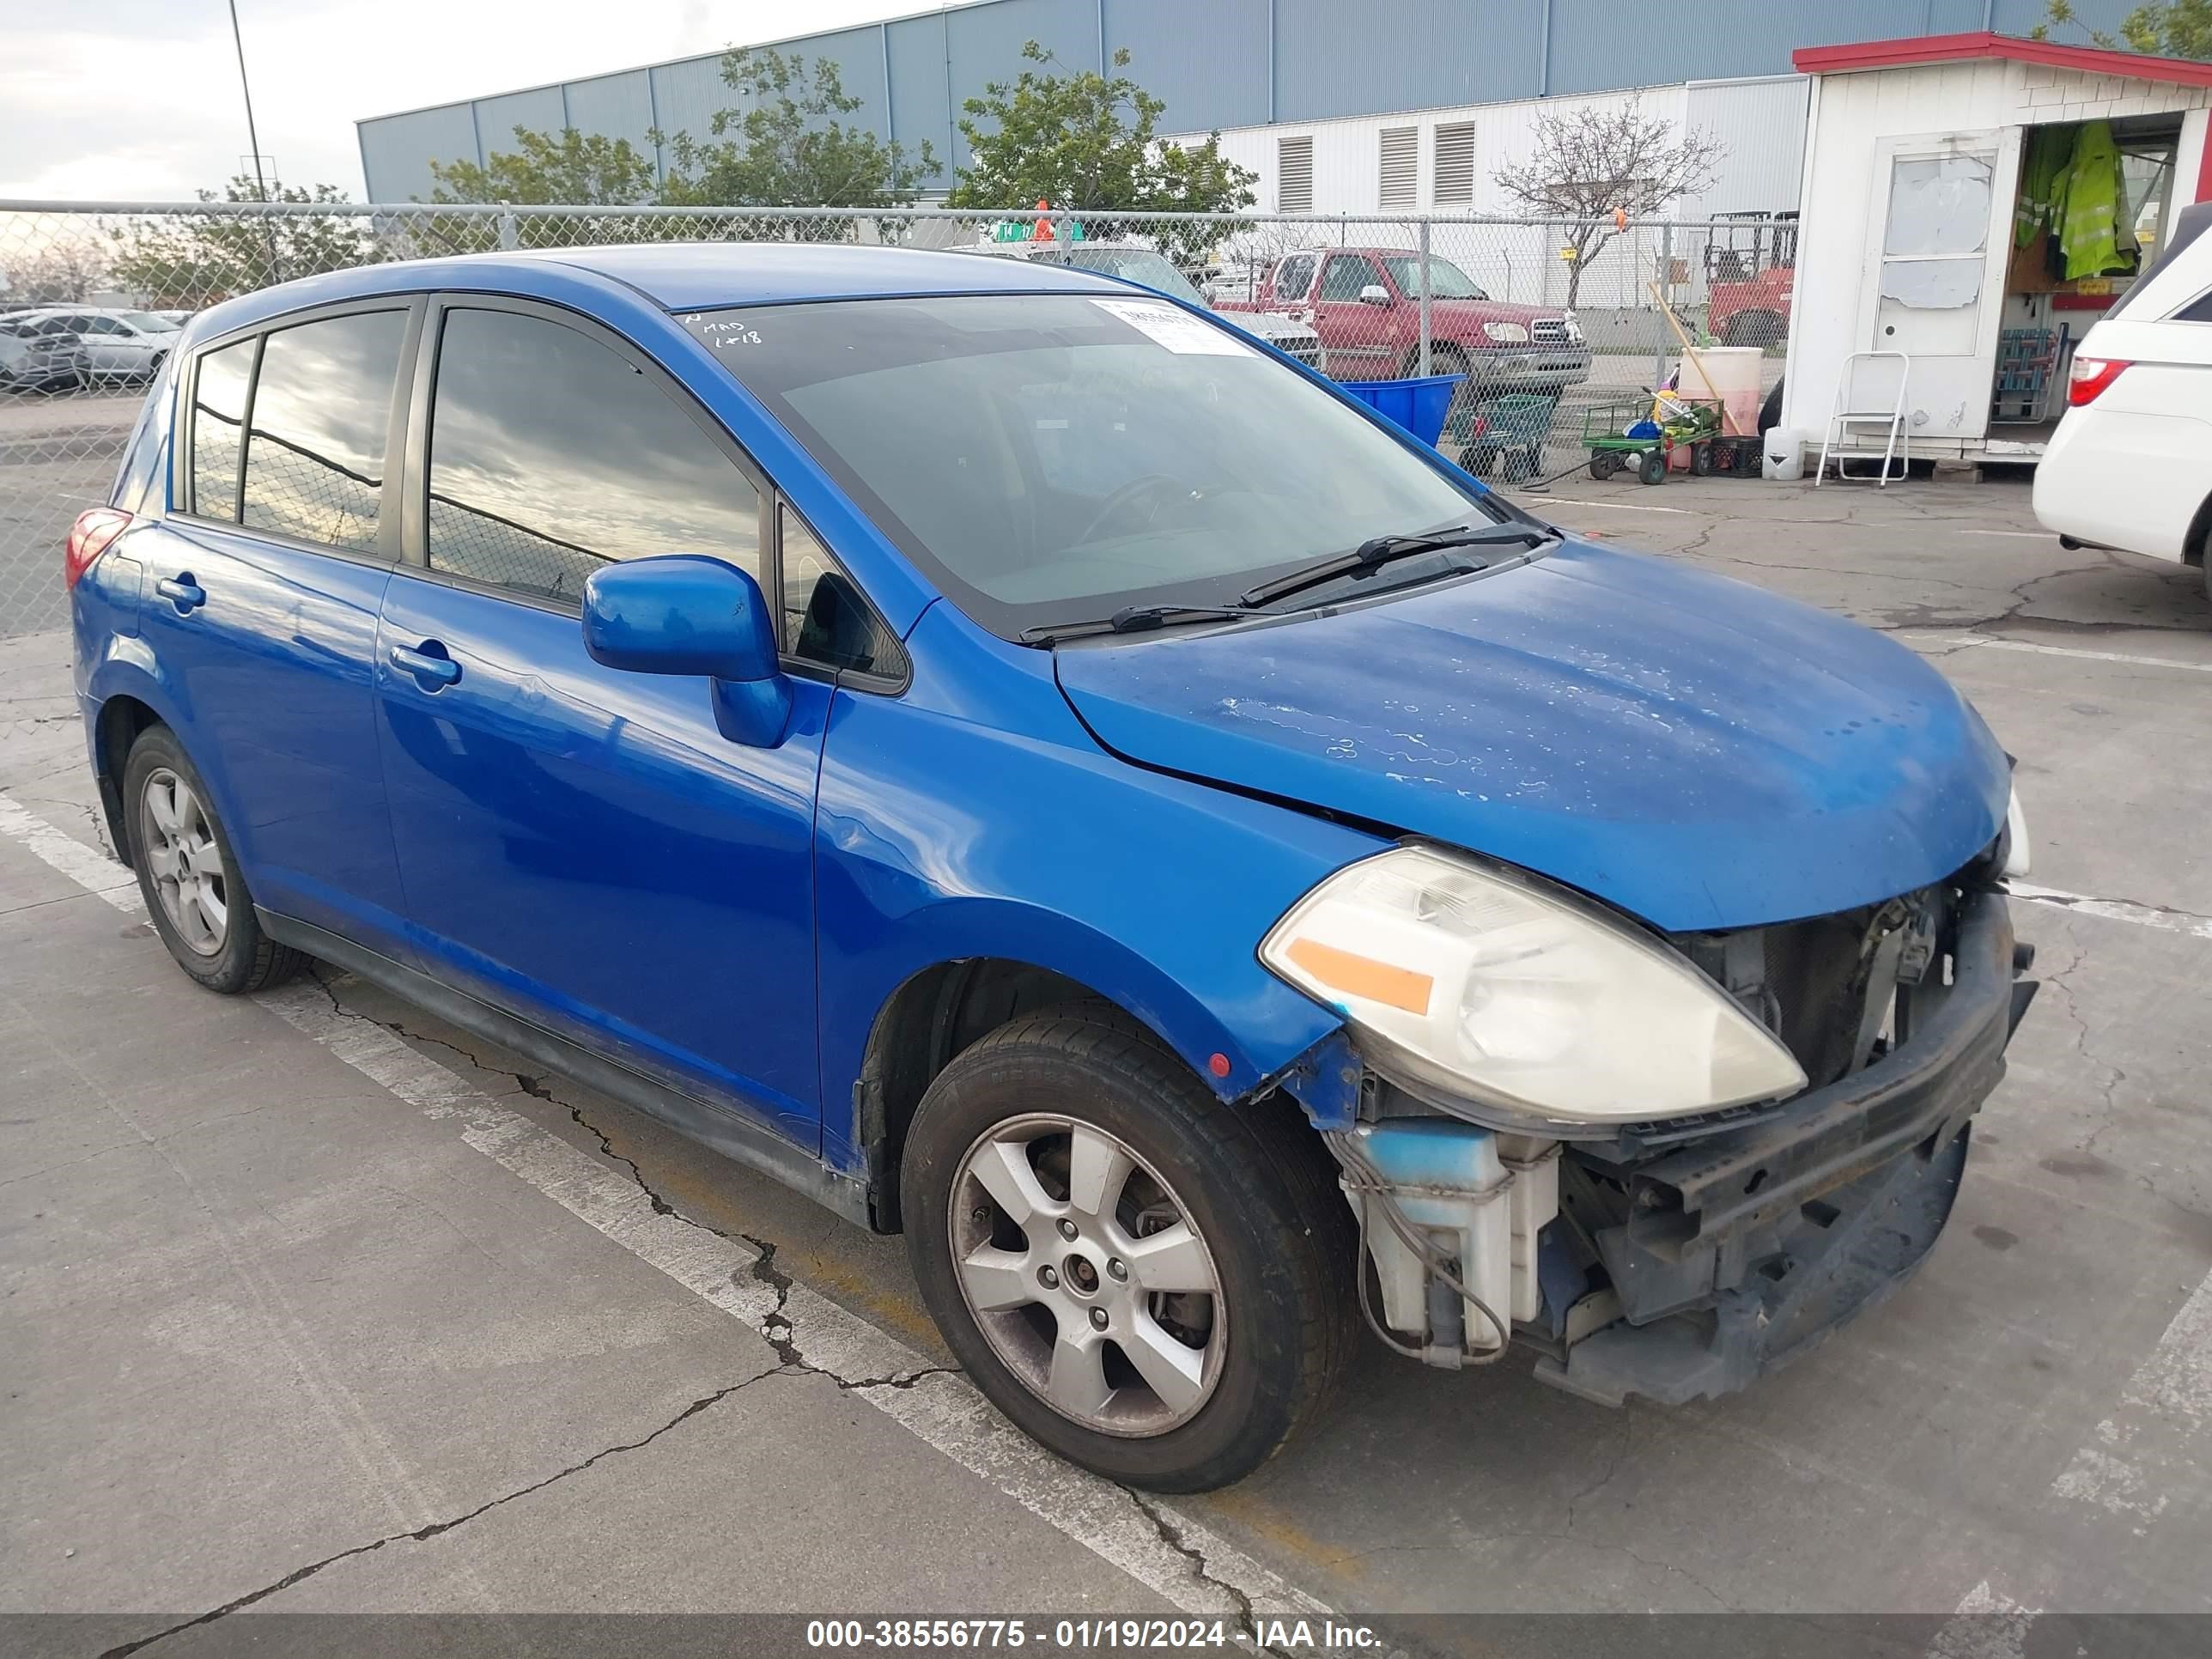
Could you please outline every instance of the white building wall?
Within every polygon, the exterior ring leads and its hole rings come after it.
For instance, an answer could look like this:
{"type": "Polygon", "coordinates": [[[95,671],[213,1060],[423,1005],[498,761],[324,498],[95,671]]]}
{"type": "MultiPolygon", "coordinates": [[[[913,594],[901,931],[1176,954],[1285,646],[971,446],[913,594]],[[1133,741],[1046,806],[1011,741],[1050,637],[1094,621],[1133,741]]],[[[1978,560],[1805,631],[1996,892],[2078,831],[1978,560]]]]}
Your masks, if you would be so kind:
{"type": "MultiPolygon", "coordinates": [[[[1814,94],[1804,180],[1804,216],[1796,284],[1782,422],[1818,436],[1825,431],[1846,356],[1873,342],[1860,338],[1870,240],[1886,196],[1875,175],[1877,146],[1885,140],[1997,131],[2014,126],[2204,110],[2212,101],[2212,89],[2163,84],[1995,58],[1825,76],[1814,94]]],[[[2201,116],[2185,121],[2179,201],[2189,194],[2197,149],[2190,149],[2191,135],[2203,132],[2201,116]]],[[[2008,228],[2017,179],[1998,179],[1995,223],[2008,228]]]]}
{"type": "MultiPolygon", "coordinates": [[[[1639,101],[1646,114],[1715,135],[1727,149],[1719,173],[1706,192],[1674,204],[1668,217],[1702,217],[1710,212],[1790,210],[1797,205],[1807,78],[1794,76],[1647,88],[1636,91],[1435,108],[1407,112],[1228,129],[1219,135],[1224,155],[1260,175],[1254,187],[1260,213],[1279,209],[1279,140],[1308,136],[1313,145],[1313,207],[1316,214],[1372,215],[1381,211],[1381,134],[1387,129],[1413,125],[1419,132],[1414,213],[1498,218],[1521,212],[1495,181],[1496,173],[1532,154],[1540,112],[1639,101]],[[1475,126],[1473,203],[1438,204],[1435,199],[1437,128],[1464,123],[1475,126]]],[[[1437,225],[1431,245],[1498,298],[1528,303],[1564,303],[1568,276],[1556,231],[1534,226],[1437,225]]],[[[1658,274],[1657,251],[1648,236],[1615,239],[1584,272],[1577,304],[1585,310],[1645,305],[1644,283],[1658,274]]],[[[1413,246],[1418,233],[1409,223],[1260,228],[1234,255],[1268,258],[1291,246],[1330,243],[1413,246]]],[[[1696,289],[1701,286],[1700,249],[1686,246],[1674,250],[1696,289]]],[[[1199,143],[1206,135],[1191,133],[1175,142],[1199,143]]],[[[1680,290],[1675,297],[1694,302],[1698,294],[1680,290]]]]}

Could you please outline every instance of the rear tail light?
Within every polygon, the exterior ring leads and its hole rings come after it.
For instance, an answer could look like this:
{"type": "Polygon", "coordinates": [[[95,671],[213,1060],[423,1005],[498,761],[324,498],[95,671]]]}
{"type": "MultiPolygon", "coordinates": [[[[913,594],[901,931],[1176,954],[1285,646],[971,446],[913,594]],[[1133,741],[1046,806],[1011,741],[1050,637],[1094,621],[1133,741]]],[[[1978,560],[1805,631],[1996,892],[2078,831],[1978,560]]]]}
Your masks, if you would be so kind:
{"type": "Polygon", "coordinates": [[[66,538],[64,549],[64,587],[73,589],[85,573],[112,541],[134,522],[131,514],[118,508],[106,507],[88,509],[76,518],[66,538]]]}
{"type": "Polygon", "coordinates": [[[2073,361],[2068,390],[2068,401],[2070,406],[2079,407],[2090,404],[2115,381],[2130,365],[2127,361],[2095,359],[2076,356],[2073,361]]]}

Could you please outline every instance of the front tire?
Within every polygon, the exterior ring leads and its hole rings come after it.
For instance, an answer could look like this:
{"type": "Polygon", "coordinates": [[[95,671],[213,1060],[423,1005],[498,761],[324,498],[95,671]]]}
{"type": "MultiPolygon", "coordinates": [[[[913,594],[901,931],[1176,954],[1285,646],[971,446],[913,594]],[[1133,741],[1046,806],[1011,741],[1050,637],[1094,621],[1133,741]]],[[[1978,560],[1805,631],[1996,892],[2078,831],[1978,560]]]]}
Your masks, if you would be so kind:
{"type": "Polygon", "coordinates": [[[1155,1036],[1104,1003],[1086,1002],[1024,1016],[958,1054],[927,1091],[908,1135],[901,1179],[909,1253],[925,1301],[962,1365],[988,1397],[1025,1432],[1062,1456],[1115,1480],[1161,1492],[1204,1491],[1236,1480],[1261,1464],[1322,1411],[1352,1351],[1354,1241],[1327,1154],[1288,1102],[1221,1103],[1155,1036]]]}
{"type": "Polygon", "coordinates": [[[149,918],[178,965],[198,983],[218,994],[236,994],[260,990],[293,976],[310,960],[303,952],[272,942],[261,930],[233,850],[204,783],[168,727],[153,725],[134,742],[124,772],[123,795],[132,860],[149,918]]]}

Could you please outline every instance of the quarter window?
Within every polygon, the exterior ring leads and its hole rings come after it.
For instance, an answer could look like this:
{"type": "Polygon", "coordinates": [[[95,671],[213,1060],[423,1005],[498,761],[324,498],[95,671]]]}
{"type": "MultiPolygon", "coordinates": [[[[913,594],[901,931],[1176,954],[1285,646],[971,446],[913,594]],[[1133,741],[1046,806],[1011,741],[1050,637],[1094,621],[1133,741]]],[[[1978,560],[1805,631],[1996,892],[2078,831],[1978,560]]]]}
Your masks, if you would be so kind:
{"type": "Polygon", "coordinates": [[[343,316],[274,331],[266,339],[253,398],[245,473],[244,526],[362,553],[377,548],[387,422],[406,321],[404,312],[390,311],[343,316]]]}
{"type": "Polygon", "coordinates": [[[831,669],[894,676],[898,675],[897,648],[859,593],[859,589],[806,526],[787,507],[779,507],[783,585],[782,650],[788,655],[831,669]]]}
{"type": "Polygon", "coordinates": [[[576,602],[591,572],[607,562],[675,553],[708,554],[760,576],[759,496],[752,483],[682,407],[624,356],[578,331],[543,319],[501,311],[458,308],[447,313],[438,361],[429,448],[427,553],[429,568],[538,597],[576,602]]]}
{"type": "Polygon", "coordinates": [[[237,520],[239,471],[247,390],[257,341],[251,338],[202,356],[197,367],[191,427],[192,512],[203,519],[237,520]]]}

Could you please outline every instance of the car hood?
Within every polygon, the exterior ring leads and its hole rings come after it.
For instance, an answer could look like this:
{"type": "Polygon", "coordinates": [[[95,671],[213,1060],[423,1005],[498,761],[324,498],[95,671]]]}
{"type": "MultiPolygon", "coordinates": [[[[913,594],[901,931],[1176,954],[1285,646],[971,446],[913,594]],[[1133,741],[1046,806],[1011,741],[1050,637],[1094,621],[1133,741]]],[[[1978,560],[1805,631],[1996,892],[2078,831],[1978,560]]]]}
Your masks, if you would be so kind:
{"type": "Polygon", "coordinates": [[[1571,541],[1527,565],[1330,615],[1220,631],[1060,648],[1055,666],[1066,697],[1103,744],[1135,763],[1328,811],[1486,854],[1580,889],[1669,932],[1726,928],[1797,919],[1880,901],[1952,874],[1990,842],[2005,820],[2008,763],[1983,720],[1941,674],[1912,652],[1874,632],[1745,585],[1662,561],[1571,541]]]}

